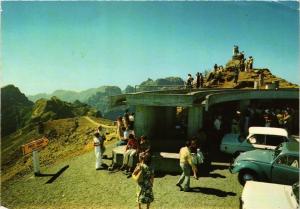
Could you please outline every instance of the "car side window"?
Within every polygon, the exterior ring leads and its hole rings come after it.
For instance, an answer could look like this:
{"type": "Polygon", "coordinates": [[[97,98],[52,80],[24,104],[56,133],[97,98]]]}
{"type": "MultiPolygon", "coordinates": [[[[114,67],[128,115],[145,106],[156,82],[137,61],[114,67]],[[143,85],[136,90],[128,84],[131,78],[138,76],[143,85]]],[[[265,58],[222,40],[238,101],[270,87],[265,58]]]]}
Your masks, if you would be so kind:
{"type": "Polygon", "coordinates": [[[255,142],[252,144],[265,144],[265,135],[260,135],[256,134],[258,135],[254,135],[249,138],[250,141],[252,137],[252,139],[255,139],[255,142]]]}
{"type": "Polygon", "coordinates": [[[266,145],[276,146],[285,141],[285,137],[272,135],[266,135],[266,145]]]}
{"type": "Polygon", "coordinates": [[[287,165],[287,156],[279,156],[277,160],[276,159],[276,164],[281,165],[287,165]]]}
{"type": "Polygon", "coordinates": [[[276,160],[276,164],[280,165],[285,166],[296,168],[298,169],[299,167],[299,161],[298,157],[294,156],[288,156],[284,155],[286,156],[281,156],[276,160]]]}
{"type": "Polygon", "coordinates": [[[288,165],[291,167],[297,168],[298,170],[299,166],[299,158],[295,156],[288,156],[288,165]]]}

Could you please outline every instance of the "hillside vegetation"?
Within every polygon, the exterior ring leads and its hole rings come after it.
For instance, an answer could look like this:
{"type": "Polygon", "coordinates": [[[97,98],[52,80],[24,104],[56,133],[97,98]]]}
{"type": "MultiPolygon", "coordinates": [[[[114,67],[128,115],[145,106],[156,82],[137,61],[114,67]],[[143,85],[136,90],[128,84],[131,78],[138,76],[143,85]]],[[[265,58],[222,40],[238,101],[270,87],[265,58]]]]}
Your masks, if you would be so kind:
{"type": "Polygon", "coordinates": [[[99,117],[102,113],[86,104],[77,101],[70,103],[62,101],[56,97],[53,97],[48,100],[46,99],[40,99],[34,103],[28,100],[26,96],[16,87],[12,85],[9,85],[1,88],[1,130],[1,136],[3,137],[8,135],[16,131],[20,128],[30,125],[32,123],[40,122],[44,122],[49,120],[65,118],[81,116],[86,115],[99,117]]]}
{"type": "Polygon", "coordinates": [[[57,97],[52,97],[50,100],[42,99],[37,100],[33,108],[31,119],[32,122],[36,122],[40,121],[44,122],[50,120],[64,118],[69,118],[73,117],[86,115],[100,117],[101,115],[100,111],[98,111],[94,108],[93,108],[86,104],[82,103],[81,102],[77,100],[73,103],[69,103],[64,101],[59,100],[57,97]]]}
{"type": "Polygon", "coordinates": [[[31,117],[31,113],[34,103],[28,100],[26,96],[22,93],[20,91],[18,88],[12,85],[9,85],[2,88],[1,89],[1,135],[2,137],[14,132],[18,129],[22,127],[27,124],[31,117]]]}
{"type": "Polygon", "coordinates": [[[107,142],[115,138],[115,127],[111,121],[92,117],[85,116],[83,117],[78,117],[54,120],[50,120],[44,123],[43,124],[43,131],[41,132],[38,125],[34,125],[32,124],[23,128],[12,134],[3,138],[2,140],[1,153],[1,182],[5,181],[15,177],[19,177],[33,170],[32,165],[32,159],[31,154],[23,156],[21,149],[22,145],[45,136],[49,139],[49,145],[40,152],[40,158],[41,166],[48,166],[59,161],[90,151],[93,147],[93,143],[92,136],[99,124],[104,124],[104,131],[107,135],[107,142]]]}

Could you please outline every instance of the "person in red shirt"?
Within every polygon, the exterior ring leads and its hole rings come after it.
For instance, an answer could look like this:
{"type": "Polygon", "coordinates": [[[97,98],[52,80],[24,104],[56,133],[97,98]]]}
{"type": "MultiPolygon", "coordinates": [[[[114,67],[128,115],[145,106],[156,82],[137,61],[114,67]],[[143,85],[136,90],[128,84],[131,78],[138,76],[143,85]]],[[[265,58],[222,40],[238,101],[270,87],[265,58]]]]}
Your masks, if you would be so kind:
{"type": "Polygon", "coordinates": [[[131,135],[130,133],[128,142],[126,146],[124,155],[123,164],[121,168],[121,170],[127,169],[125,170],[129,171],[132,170],[133,166],[133,159],[137,152],[138,146],[138,142],[132,133],[131,135]]]}

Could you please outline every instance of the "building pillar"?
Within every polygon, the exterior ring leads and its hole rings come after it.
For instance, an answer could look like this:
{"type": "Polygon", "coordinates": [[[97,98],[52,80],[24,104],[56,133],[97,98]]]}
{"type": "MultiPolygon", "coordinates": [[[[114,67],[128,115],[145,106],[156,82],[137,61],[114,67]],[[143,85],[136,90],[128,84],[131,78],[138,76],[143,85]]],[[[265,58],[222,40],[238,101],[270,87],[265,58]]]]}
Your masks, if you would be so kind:
{"type": "Polygon", "coordinates": [[[135,133],[138,137],[142,135],[146,135],[150,138],[158,138],[167,137],[174,126],[175,125],[176,115],[176,107],[162,107],[146,106],[138,105],[140,106],[136,106],[135,119],[135,126],[134,124],[135,133]]]}
{"type": "Polygon", "coordinates": [[[151,106],[147,106],[139,105],[140,106],[136,106],[135,119],[134,125],[134,129],[136,136],[141,137],[139,136],[145,135],[149,137],[153,137],[153,133],[155,132],[156,121],[156,117],[155,117],[157,113],[156,114],[155,108],[151,106]]]}
{"type": "Polygon", "coordinates": [[[188,128],[187,133],[189,138],[196,135],[199,128],[202,128],[203,124],[203,116],[204,108],[201,106],[193,106],[188,108],[188,128]]]}

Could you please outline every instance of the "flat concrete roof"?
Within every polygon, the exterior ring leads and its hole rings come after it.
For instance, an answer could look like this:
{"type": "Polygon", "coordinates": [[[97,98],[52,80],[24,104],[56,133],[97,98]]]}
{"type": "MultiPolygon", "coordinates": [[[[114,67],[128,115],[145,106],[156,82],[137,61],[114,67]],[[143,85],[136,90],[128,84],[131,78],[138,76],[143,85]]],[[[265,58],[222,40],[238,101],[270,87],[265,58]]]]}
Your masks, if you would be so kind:
{"type": "Polygon", "coordinates": [[[124,104],[130,105],[157,106],[167,106],[174,107],[178,106],[185,107],[190,107],[198,105],[205,105],[206,109],[210,106],[217,103],[240,100],[257,99],[299,99],[299,88],[282,89],[274,90],[269,89],[265,90],[249,89],[222,89],[218,88],[216,89],[208,88],[205,89],[199,89],[190,91],[181,89],[179,90],[151,91],[126,94],[114,96],[113,95],[110,99],[111,106],[116,106],[124,104]]]}

